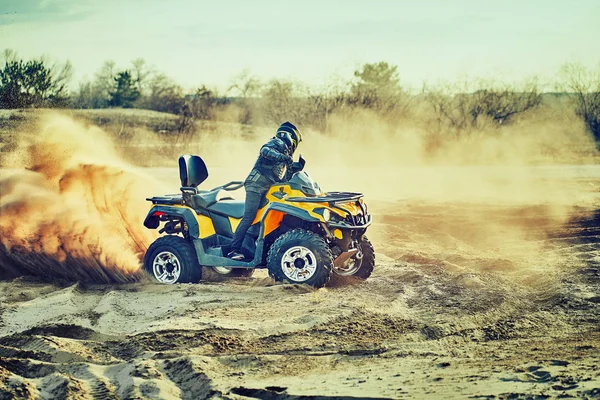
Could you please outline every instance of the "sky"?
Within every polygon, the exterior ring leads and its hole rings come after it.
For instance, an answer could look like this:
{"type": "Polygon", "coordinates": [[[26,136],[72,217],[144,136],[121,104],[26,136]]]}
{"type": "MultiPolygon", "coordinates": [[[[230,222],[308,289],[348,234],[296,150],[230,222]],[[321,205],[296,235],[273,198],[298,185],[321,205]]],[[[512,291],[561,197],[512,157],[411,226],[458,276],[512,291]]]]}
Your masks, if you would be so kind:
{"type": "Polygon", "coordinates": [[[318,87],[334,79],[350,79],[354,71],[363,63],[385,61],[398,66],[401,82],[410,87],[420,87],[424,81],[436,82],[469,76],[515,81],[536,75],[548,80],[565,62],[580,62],[592,68],[600,63],[600,0],[409,0],[160,0],[0,0],[0,51],[7,48],[14,49],[24,58],[37,57],[43,54],[55,61],[70,60],[75,68],[75,81],[92,78],[105,60],[114,60],[119,68],[128,68],[132,60],[140,57],[190,90],[205,83],[208,87],[227,88],[234,77],[246,68],[262,79],[293,79],[318,87]]]}

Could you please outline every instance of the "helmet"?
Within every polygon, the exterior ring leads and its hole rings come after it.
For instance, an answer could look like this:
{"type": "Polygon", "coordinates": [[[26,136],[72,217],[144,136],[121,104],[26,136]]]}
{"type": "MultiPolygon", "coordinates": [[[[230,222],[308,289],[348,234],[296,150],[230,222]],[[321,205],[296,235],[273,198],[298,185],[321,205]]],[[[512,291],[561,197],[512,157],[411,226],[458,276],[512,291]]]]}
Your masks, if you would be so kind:
{"type": "Polygon", "coordinates": [[[277,131],[277,137],[284,141],[290,149],[292,154],[295,151],[299,144],[302,140],[302,136],[299,130],[291,122],[285,122],[281,124],[277,131]]]}

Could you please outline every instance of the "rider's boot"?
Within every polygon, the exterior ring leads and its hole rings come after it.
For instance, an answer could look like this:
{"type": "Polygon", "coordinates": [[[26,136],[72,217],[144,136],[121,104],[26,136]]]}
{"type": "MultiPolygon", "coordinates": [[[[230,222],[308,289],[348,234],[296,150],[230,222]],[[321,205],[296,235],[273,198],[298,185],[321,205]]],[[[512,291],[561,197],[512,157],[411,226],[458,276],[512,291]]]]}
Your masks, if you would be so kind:
{"type": "Polygon", "coordinates": [[[245,255],[240,252],[235,250],[231,250],[227,255],[227,257],[233,259],[231,260],[241,261],[245,259],[245,255]]]}

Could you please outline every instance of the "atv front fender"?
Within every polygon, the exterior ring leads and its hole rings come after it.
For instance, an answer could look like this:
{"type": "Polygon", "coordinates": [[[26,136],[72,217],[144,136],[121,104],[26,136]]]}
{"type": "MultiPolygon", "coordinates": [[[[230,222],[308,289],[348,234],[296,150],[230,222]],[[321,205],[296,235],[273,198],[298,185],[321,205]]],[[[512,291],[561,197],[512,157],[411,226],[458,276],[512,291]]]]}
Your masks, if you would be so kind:
{"type": "Polygon", "coordinates": [[[271,203],[270,207],[265,211],[264,216],[266,216],[269,211],[279,211],[287,215],[294,216],[306,221],[311,222],[325,222],[324,219],[320,219],[313,216],[307,211],[287,204],[281,203],[271,203]]]}
{"type": "Polygon", "coordinates": [[[261,217],[262,231],[262,238],[266,237],[280,226],[285,216],[292,216],[300,220],[315,223],[324,222],[321,220],[311,215],[308,211],[289,205],[281,203],[271,203],[261,217]]]}

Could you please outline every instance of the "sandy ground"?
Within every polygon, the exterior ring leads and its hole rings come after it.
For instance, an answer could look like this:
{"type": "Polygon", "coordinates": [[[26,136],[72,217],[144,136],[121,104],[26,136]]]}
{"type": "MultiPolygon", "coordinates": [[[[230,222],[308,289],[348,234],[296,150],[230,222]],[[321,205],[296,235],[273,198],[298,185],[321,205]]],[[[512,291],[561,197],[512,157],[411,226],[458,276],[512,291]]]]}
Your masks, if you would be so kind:
{"type": "Polygon", "coordinates": [[[595,166],[574,177],[567,171],[555,185],[590,185],[583,205],[560,210],[560,218],[555,217],[556,205],[523,201],[518,204],[473,197],[472,201],[417,199],[409,193],[404,197],[368,199],[375,222],[369,233],[377,248],[377,264],[373,276],[365,282],[335,279],[329,287],[317,290],[301,286],[275,284],[260,270],[253,277],[218,282],[165,286],[147,282],[123,285],[99,285],[26,277],[0,283],[0,398],[191,399],[219,398],[242,399],[463,398],[600,398],[600,202],[598,198],[599,168],[595,166]]]}

